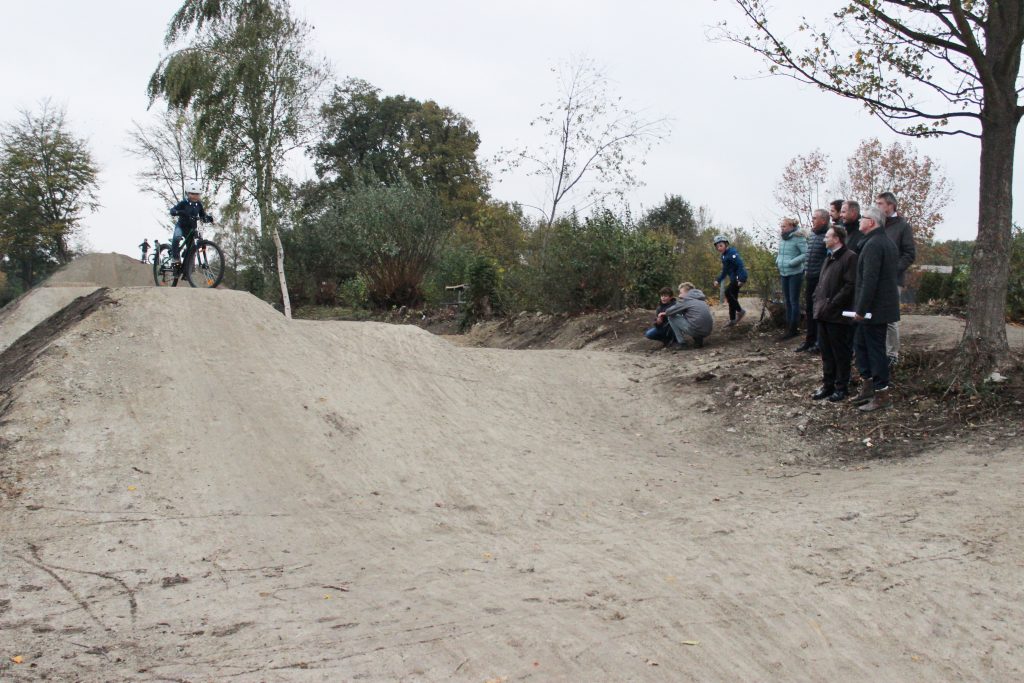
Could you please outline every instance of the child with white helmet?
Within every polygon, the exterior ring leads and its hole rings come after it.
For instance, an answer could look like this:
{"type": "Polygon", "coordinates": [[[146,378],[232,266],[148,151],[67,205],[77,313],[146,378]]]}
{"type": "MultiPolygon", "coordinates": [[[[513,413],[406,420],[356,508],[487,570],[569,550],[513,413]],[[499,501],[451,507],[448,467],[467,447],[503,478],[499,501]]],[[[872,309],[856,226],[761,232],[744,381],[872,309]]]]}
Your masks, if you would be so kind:
{"type": "Polygon", "coordinates": [[[183,237],[196,228],[196,221],[201,219],[204,223],[213,223],[213,217],[206,212],[200,200],[201,189],[198,182],[190,181],[185,186],[186,197],[180,202],[170,209],[170,215],[177,217],[171,245],[171,255],[174,262],[180,265],[180,244],[183,237]]]}

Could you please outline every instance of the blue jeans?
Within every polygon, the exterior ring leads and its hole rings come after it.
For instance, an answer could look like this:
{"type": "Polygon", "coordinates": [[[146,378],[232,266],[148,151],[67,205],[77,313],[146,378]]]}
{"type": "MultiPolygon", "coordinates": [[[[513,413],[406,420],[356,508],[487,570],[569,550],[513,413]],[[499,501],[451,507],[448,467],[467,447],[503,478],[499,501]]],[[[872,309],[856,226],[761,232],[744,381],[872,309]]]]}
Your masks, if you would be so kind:
{"type": "Polygon", "coordinates": [[[655,341],[667,342],[672,341],[674,337],[671,328],[667,323],[666,325],[652,327],[645,331],[644,336],[649,339],[655,341]]]}
{"type": "Polygon", "coordinates": [[[781,276],[781,283],[786,312],[786,322],[790,330],[794,330],[798,327],[800,319],[800,291],[803,278],[803,272],[795,275],[781,276]]]}
{"type": "Polygon", "coordinates": [[[178,260],[180,257],[180,245],[184,236],[182,228],[178,225],[175,226],[172,238],[171,249],[171,255],[174,260],[178,260]]]}

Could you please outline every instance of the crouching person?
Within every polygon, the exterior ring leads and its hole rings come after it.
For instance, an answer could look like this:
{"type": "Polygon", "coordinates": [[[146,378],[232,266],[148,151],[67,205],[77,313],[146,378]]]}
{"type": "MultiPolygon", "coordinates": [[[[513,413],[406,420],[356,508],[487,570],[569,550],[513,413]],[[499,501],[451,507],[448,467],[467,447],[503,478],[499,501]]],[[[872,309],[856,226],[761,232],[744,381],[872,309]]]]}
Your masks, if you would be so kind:
{"type": "Polygon", "coordinates": [[[691,337],[696,348],[702,348],[705,337],[709,336],[713,328],[713,317],[703,292],[695,288],[692,283],[686,282],[679,285],[678,296],[676,302],[661,314],[668,322],[675,338],[670,347],[681,348],[686,347],[685,336],[691,337]]]}
{"type": "Polygon", "coordinates": [[[670,287],[665,287],[660,290],[660,303],[656,310],[656,316],[654,325],[645,331],[645,337],[653,341],[660,341],[666,346],[674,340],[674,335],[671,328],[666,320],[661,314],[677,302],[670,287]]]}
{"type": "Polygon", "coordinates": [[[817,333],[822,359],[823,378],[822,386],[810,396],[815,400],[827,399],[833,403],[848,398],[854,331],[853,320],[842,313],[852,308],[856,286],[857,254],[845,246],[847,232],[843,226],[836,224],[827,230],[824,241],[827,252],[813,296],[813,316],[817,324],[817,333]]]}

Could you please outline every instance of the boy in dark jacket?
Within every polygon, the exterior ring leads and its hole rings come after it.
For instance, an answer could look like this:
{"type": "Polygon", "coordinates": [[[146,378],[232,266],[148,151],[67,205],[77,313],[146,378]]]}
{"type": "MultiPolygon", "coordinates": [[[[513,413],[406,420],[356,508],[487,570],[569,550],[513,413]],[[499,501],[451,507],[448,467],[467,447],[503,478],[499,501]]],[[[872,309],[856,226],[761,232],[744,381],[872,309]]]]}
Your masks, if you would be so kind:
{"type": "Polygon", "coordinates": [[[852,308],[855,290],[858,254],[844,246],[848,234],[842,225],[834,225],[826,232],[825,243],[828,252],[813,295],[813,313],[818,329],[818,342],[821,350],[823,375],[822,386],[810,397],[814,400],[827,399],[833,403],[847,398],[851,371],[851,361],[854,330],[851,318],[844,316],[843,312],[852,308]]]}
{"type": "Polygon", "coordinates": [[[660,315],[677,302],[673,295],[671,288],[666,287],[661,289],[659,293],[660,299],[660,303],[656,310],[655,324],[644,332],[645,337],[654,341],[660,341],[666,346],[675,339],[669,323],[660,315]]]}
{"type": "Polygon", "coordinates": [[[177,218],[171,246],[171,257],[175,263],[180,263],[180,244],[183,238],[196,228],[198,219],[208,224],[213,222],[213,217],[207,214],[200,200],[200,188],[197,182],[186,183],[186,197],[170,209],[170,215],[177,218]]]}
{"type": "Polygon", "coordinates": [[[730,321],[726,326],[733,326],[741,321],[747,312],[740,306],[738,298],[739,290],[748,278],[743,261],[735,247],[731,247],[727,238],[723,235],[717,235],[714,239],[714,246],[721,256],[722,270],[720,274],[714,281],[717,287],[727,276],[729,280],[725,295],[728,303],[730,321]]]}

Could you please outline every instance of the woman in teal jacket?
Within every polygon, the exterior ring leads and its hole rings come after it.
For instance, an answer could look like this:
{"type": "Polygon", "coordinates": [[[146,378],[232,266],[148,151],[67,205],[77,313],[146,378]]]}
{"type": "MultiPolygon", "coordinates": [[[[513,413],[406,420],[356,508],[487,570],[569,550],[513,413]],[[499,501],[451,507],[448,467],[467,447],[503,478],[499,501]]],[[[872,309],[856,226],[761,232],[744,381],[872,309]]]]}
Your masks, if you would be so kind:
{"type": "Polygon", "coordinates": [[[799,225],[796,219],[783,218],[780,224],[780,233],[781,237],[776,262],[781,278],[781,283],[786,312],[787,331],[782,338],[787,339],[798,336],[798,329],[800,317],[800,292],[807,255],[807,245],[805,237],[798,229],[799,225]]]}

